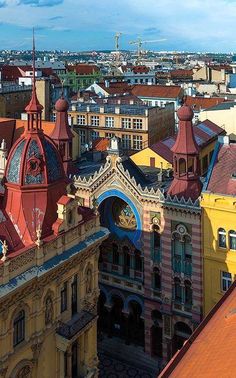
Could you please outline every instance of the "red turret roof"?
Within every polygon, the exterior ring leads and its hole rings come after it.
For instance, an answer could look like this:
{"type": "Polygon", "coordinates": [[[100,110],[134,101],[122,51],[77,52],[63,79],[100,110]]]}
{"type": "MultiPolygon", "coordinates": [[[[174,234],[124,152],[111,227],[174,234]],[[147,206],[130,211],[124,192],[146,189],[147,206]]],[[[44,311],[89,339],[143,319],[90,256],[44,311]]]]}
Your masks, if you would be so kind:
{"type": "Polygon", "coordinates": [[[192,124],[193,113],[192,109],[188,106],[184,104],[177,112],[177,113],[179,120],[179,128],[177,137],[176,141],[174,145],[171,149],[172,152],[177,154],[198,154],[199,150],[199,148],[196,142],[193,131],[192,124]]]}
{"type": "Polygon", "coordinates": [[[71,139],[72,141],[73,136],[68,123],[68,116],[67,112],[69,108],[69,105],[66,99],[65,100],[63,96],[62,97],[58,99],[55,105],[55,109],[57,112],[55,127],[50,136],[54,141],[65,140],[71,139]]]}

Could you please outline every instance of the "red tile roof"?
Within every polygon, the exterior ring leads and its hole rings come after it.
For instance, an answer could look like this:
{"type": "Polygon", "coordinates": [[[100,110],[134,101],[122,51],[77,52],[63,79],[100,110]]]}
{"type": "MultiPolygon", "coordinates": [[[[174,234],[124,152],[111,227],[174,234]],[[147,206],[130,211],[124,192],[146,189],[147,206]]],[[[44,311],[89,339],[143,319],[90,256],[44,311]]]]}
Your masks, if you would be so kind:
{"type": "Polygon", "coordinates": [[[184,69],[178,69],[176,70],[170,71],[170,77],[173,79],[180,78],[184,79],[185,78],[191,79],[193,75],[193,71],[191,68],[190,70],[184,69]]]}
{"type": "MultiPolygon", "coordinates": [[[[197,144],[201,150],[208,144],[217,139],[218,135],[225,135],[225,130],[208,120],[205,121],[193,126],[193,133],[197,143],[197,144]]],[[[156,143],[150,147],[151,149],[171,164],[173,160],[173,154],[171,150],[175,142],[177,135],[166,138],[163,140],[156,143]]]]}
{"type": "Polygon", "coordinates": [[[216,160],[213,167],[208,183],[207,187],[206,189],[211,192],[215,193],[232,195],[236,195],[236,164],[235,166],[236,158],[236,144],[231,143],[227,145],[220,144],[216,160]]]}
{"type": "Polygon", "coordinates": [[[92,145],[92,149],[95,151],[107,151],[107,149],[109,146],[109,139],[105,138],[97,138],[97,139],[93,141],[92,145]]]}
{"type": "Polygon", "coordinates": [[[142,97],[150,97],[169,98],[173,98],[182,97],[183,95],[183,91],[181,87],[179,86],[171,86],[151,85],[133,85],[132,88],[132,93],[137,96],[142,97]]]}
{"type": "Polygon", "coordinates": [[[209,98],[198,96],[194,97],[188,96],[186,96],[186,101],[185,103],[189,106],[191,106],[194,111],[204,110],[205,109],[218,105],[218,104],[223,102],[226,101],[224,98],[220,97],[213,97],[209,98]]]}
{"type": "Polygon", "coordinates": [[[3,65],[1,68],[1,77],[2,81],[18,81],[18,78],[23,76],[22,75],[22,74],[17,66],[3,65]]]}
{"type": "Polygon", "coordinates": [[[68,65],[67,68],[68,71],[73,71],[77,73],[75,74],[82,75],[89,75],[100,71],[99,67],[95,65],[89,64],[78,64],[76,65],[68,65]]]}
{"type": "Polygon", "coordinates": [[[185,343],[181,350],[175,354],[175,355],[158,377],[161,378],[187,378],[191,377],[202,378],[227,378],[236,376],[235,350],[236,346],[236,280],[221,299],[206,317],[195,331],[185,343]]]}
{"type": "Polygon", "coordinates": [[[131,93],[132,87],[126,82],[120,81],[122,82],[109,82],[109,87],[106,87],[105,83],[99,83],[98,85],[104,90],[111,95],[118,94],[131,93]]]}

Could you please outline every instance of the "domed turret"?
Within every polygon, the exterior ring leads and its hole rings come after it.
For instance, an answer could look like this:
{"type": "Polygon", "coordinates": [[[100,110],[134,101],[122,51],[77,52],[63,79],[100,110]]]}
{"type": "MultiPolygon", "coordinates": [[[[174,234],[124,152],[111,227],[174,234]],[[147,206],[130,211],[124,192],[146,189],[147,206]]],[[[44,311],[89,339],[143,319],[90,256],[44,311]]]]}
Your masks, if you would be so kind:
{"type": "Polygon", "coordinates": [[[44,135],[42,128],[41,113],[43,108],[39,103],[36,93],[35,84],[35,63],[33,63],[33,70],[34,74],[33,79],[32,97],[30,102],[26,109],[28,117],[27,127],[22,137],[16,141],[11,150],[8,159],[5,173],[6,181],[5,209],[11,217],[12,222],[16,227],[17,232],[25,246],[31,244],[36,240],[37,234],[37,230],[40,230],[42,238],[52,233],[52,226],[57,218],[57,202],[62,195],[66,193],[67,180],[65,174],[61,157],[54,143],[49,137],[44,135]]]}

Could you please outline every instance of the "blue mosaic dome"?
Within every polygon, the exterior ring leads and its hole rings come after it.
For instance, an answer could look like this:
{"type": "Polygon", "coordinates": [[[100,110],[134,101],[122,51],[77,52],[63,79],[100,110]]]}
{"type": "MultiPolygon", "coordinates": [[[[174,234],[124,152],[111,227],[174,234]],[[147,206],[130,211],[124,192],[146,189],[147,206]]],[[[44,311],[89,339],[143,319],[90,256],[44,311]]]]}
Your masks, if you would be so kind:
{"type": "Polygon", "coordinates": [[[23,137],[15,143],[10,153],[6,169],[6,176],[7,182],[23,186],[26,185],[30,185],[49,184],[65,178],[65,175],[61,158],[57,149],[51,139],[43,134],[40,135],[36,134],[33,136],[29,136],[23,137]]]}

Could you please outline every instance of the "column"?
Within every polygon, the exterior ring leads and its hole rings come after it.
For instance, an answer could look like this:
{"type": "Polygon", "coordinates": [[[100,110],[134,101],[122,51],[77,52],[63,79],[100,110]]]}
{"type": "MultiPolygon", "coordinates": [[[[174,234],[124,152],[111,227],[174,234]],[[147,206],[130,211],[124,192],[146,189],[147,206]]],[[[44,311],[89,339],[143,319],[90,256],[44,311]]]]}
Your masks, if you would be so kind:
{"type": "Polygon", "coordinates": [[[125,329],[124,330],[125,340],[125,344],[128,345],[130,344],[130,340],[129,327],[129,313],[125,312],[123,312],[124,318],[124,325],[125,329]]]}
{"type": "Polygon", "coordinates": [[[112,319],[111,312],[112,308],[109,306],[105,305],[106,308],[108,313],[108,337],[111,338],[112,338],[112,319]]]}
{"type": "Polygon", "coordinates": [[[72,357],[71,346],[70,344],[67,350],[67,370],[66,374],[67,373],[66,377],[68,378],[72,378],[72,357]]]}

